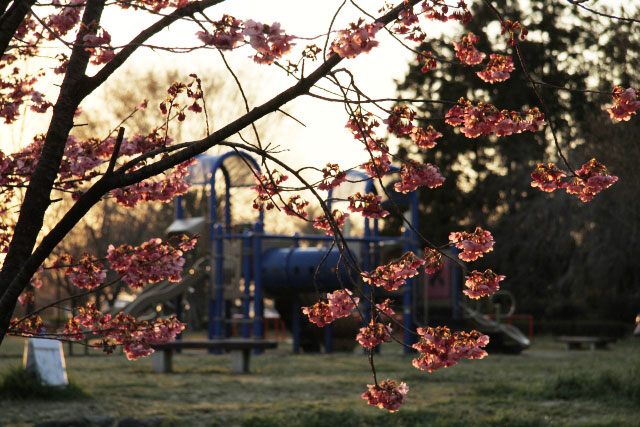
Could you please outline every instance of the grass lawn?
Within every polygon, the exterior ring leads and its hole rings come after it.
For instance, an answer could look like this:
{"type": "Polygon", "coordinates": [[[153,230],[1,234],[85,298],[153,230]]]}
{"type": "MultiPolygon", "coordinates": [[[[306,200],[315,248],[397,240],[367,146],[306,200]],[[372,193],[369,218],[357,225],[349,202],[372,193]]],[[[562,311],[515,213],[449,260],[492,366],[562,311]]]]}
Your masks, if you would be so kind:
{"type": "MultiPolygon", "coordinates": [[[[531,348],[518,356],[493,354],[482,360],[464,361],[453,367],[430,373],[419,371],[411,366],[411,356],[403,355],[400,348],[391,344],[383,345],[383,353],[376,357],[379,379],[391,378],[407,382],[410,390],[400,411],[392,414],[366,404],[360,395],[372,380],[366,359],[360,352],[349,354],[292,355],[290,344],[281,344],[279,348],[252,358],[252,375],[231,375],[229,355],[210,355],[202,350],[185,351],[174,357],[174,374],[152,374],[150,360],[127,361],[121,353],[108,356],[92,350],[90,356],[66,356],[69,379],[86,395],[62,400],[0,400],[0,426],[29,425],[36,422],[75,416],[101,416],[146,418],[159,417],[169,426],[365,426],[640,426],[640,340],[628,339],[615,343],[603,351],[568,351],[550,338],[537,338],[531,348]]],[[[21,365],[23,339],[7,338],[0,349],[0,378],[21,365]]],[[[83,353],[77,346],[75,353],[83,353]]]]}

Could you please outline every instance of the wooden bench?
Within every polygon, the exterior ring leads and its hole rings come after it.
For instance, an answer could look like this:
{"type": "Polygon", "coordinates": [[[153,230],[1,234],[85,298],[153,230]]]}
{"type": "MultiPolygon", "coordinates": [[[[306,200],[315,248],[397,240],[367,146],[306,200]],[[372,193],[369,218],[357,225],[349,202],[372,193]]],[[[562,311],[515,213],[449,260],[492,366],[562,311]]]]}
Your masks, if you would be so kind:
{"type": "Polygon", "coordinates": [[[154,373],[167,373],[172,372],[172,358],[174,350],[179,349],[219,349],[231,351],[231,370],[233,374],[250,373],[249,365],[251,352],[255,349],[270,349],[278,347],[276,341],[246,339],[239,338],[229,338],[231,339],[208,340],[178,340],[167,343],[150,346],[156,350],[151,356],[154,373]]]}
{"type": "Polygon", "coordinates": [[[582,348],[582,344],[588,345],[591,350],[600,349],[605,349],[608,343],[615,342],[617,338],[609,337],[583,336],[556,336],[556,341],[564,343],[567,350],[578,349],[582,348]]]}

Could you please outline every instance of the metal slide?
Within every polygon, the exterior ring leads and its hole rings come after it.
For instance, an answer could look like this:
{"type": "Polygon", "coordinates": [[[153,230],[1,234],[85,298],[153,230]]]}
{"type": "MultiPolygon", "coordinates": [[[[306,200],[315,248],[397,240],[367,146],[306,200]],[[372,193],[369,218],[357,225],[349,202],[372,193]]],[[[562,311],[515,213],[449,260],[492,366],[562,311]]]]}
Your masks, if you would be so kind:
{"type": "Polygon", "coordinates": [[[478,324],[479,328],[483,333],[491,335],[498,334],[502,335],[502,339],[504,340],[504,345],[510,347],[514,352],[518,352],[531,346],[529,338],[522,333],[519,329],[512,325],[500,323],[495,320],[490,318],[483,314],[464,305],[461,306],[466,316],[478,324]]]}

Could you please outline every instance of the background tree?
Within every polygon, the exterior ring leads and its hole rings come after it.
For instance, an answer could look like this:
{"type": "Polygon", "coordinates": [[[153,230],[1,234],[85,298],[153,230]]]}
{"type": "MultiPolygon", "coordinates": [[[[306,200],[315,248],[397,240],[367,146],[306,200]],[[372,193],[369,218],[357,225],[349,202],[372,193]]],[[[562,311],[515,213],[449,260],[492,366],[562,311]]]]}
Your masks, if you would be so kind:
{"type": "MultiPolygon", "coordinates": [[[[596,157],[620,172],[625,190],[605,195],[593,210],[565,195],[543,193],[529,185],[529,176],[540,161],[559,162],[550,131],[512,135],[508,140],[499,140],[493,136],[470,139],[440,122],[450,106],[426,103],[420,109],[427,124],[432,124],[444,135],[436,149],[417,154],[414,145],[404,140],[400,149],[401,157],[415,157],[437,164],[447,178],[442,192],[421,193],[424,206],[420,229],[444,239],[449,229],[481,224],[492,230],[501,248],[485,260],[509,278],[506,286],[516,294],[520,310],[542,318],[605,318],[630,322],[640,305],[637,265],[630,257],[637,240],[634,222],[637,218],[637,205],[629,202],[627,191],[638,191],[637,181],[629,176],[620,155],[637,160],[637,150],[620,148],[630,143],[637,132],[637,123],[631,122],[618,132],[590,106],[606,103],[606,96],[583,89],[595,88],[605,91],[612,81],[625,87],[638,85],[638,77],[632,70],[639,65],[640,41],[631,21],[623,21],[612,27],[608,19],[568,7],[566,3],[535,1],[529,3],[513,2],[503,8],[505,15],[524,24],[528,31],[527,39],[521,42],[521,55],[533,79],[544,84],[538,86],[560,145],[566,149],[569,162],[575,169],[590,157],[596,157]]],[[[478,99],[508,109],[541,104],[514,56],[516,69],[508,80],[498,84],[485,83],[475,73],[483,67],[466,67],[453,63],[440,63],[434,70],[423,72],[424,59],[412,64],[404,81],[398,84],[399,93],[409,98],[421,96],[428,99],[478,99]]],[[[453,35],[424,43],[419,49],[447,58],[455,57],[451,42],[471,32],[479,36],[478,49],[483,52],[506,52],[509,48],[500,32],[500,20],[486,3],[476,3],[473,14],[476,18],[453,35]]]]}

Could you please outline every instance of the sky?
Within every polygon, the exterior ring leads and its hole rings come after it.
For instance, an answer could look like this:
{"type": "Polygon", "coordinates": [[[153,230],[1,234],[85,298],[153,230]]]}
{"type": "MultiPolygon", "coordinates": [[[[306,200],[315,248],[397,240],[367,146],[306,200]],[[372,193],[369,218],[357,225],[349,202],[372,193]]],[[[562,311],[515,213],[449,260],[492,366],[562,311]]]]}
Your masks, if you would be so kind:
{"type": "MultiPolygon", "coordinates": [[[[359,144],[344,127],[348,117],[342,105],[301,97],[286,105],[283,109],[304,123],[306,128],[286,117],[277,122],[277,128],[269,133],[274,137],[271,142],[289,150],[281,155],[283,159],[298,167],[310,164],[321,166],[331,161],[349,167],[366,160],[366,154],[359,144]]],[[[279,21],[287,34],[312,38],[327,32],[329,22],[342,1],[330,0],[317,1],[299,0],[252,0],[236,1],[230,0],[207,10],[206,15],[213,20],[219,19],[224,12],[240,19],[250,19],[269,24],[279,21]]],[[[339,67],[347,68],[355,74],[357,83],[365,93],[373,97],[393,97],[395,93],[394,79],[402,79],[414,54],[406,50],[390,37],[381,31],[376,38],[381,44],[371,52],[342,62],[339,67]]],[[[228,74],[218,54],[211,50],[179,55],[142,48],[129,60],[127,68],[143,70],[161,67],[177,69],[187,75],[195,70],[204,81],[209,73],[228,74]]],[[[255,64],[250,58],[252,48],[248,46],[227,54],[231,67],[238,71],[243,79],[250,79],[246,86],[254,89],[253,97],[259,102],[269,99],[296,82],[277,67],[255,64]]],[[[123,11],[118,8],[109,8],[105,13],[103,24],[113,37],[113,45],[124,44],[146,26],[159,18],[150,16],[140,19],[140,14],[123,11]]],[[[29,141],[32,134],[46,131],[46,117],[28,112],[25,120],[12,127],[0,124],[0,134],[3,150],[10,151],[18,145],[29,141]]],[[[149,42],[155,45],[168,46],[194,46],[197,42],[194,33],[200,29],[191,25],[175,24],[149,42]]],[[[363,15],[348,3],[335,20],[334,29],[343,29],[363,15]]],[[[362,1],[365,7],[375,16],[383,1],[362,1]]],[[[97,108],[103,101],[98,95],[82,103],[85,109],[97,108]]],[[[307,63],[307,70],[315,68],[321,62],[307,63]]],[[[299,39],[297,49],[311,42],[299,39]]],[[[325,38],[314,41],[322,48],[325,38]]],[[[44,92],[53,87],[48,81],[48,87],[42,86],[44,92]]],[[[55,100],[55,92],[49,94],[49,99],[55,100]]],[[[290,56],[294,62],[299,56],[294,54],[290,56]]],[[[139,101],[132,99],[132,107],[139,101]]]]}

